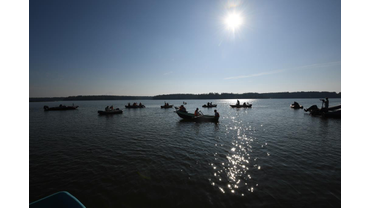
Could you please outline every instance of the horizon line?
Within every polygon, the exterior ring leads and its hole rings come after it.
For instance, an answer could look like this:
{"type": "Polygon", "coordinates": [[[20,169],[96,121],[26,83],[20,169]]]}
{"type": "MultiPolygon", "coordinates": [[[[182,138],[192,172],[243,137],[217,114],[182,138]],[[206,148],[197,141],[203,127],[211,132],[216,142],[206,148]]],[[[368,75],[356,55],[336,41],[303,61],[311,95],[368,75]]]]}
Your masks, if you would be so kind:
{"type": "Polygon", "coordinates": [[[168,94],[148,95],[73,95],[67,96],[41,97],[28,97],[31,98],[66,98],[70,97],[87,96],[102,96],[129,97],[151,97],[169,95],[200,95],[219,94],[219,95],[226,94],[232,94],[236,95],[249,94],[267,94],[272,93],[270,94],[285,93],[332,93],[341,94],[341,90],[340,92],[330,91],[281,91],[279,92],[265,92],[261,93],[257,92],[249,92],[239,93],[225,92],[217,93],[219,92],[200,93],[174,93],[168,94]]]}

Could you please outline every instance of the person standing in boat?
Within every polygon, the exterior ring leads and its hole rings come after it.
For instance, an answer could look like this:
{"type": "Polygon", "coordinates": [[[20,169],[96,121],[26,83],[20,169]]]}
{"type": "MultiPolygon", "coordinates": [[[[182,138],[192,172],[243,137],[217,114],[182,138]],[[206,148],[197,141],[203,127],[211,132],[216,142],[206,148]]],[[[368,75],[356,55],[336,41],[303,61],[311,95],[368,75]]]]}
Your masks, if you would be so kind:
{"type": "Polygon", "coordinates": [[[218,114],[217,110],[214,110],[215,114],[216,119],[217,118],[220,117],[219,112],[218,114]]]}
{"type": "Polygon", "coordinates": [[[240,101],[238,99],[237,101],[237,105],[240,105],[240,101]]]}
{"type": "Polygon", "coordinates": [[[329,105],[329,101],[327,97],[324,101],[324,99],[320,100],[323,102],[324,106],[324,112],[328,112],[329,105]]]}

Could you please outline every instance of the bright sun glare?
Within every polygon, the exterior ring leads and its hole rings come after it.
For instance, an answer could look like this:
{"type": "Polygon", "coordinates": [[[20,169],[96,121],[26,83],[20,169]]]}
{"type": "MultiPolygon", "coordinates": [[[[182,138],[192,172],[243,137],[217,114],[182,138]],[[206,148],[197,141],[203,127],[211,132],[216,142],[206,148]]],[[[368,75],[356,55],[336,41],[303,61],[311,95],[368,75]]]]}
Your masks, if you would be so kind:
{"type": "Polygon", "coordinates": [[[225,18],[225,23],[227,27],[227,29],[234,31],[239,28],[242,24],[243,23],[243,19],[241,15],[237,13],[233,12],[235,13],[232,13],[228,14],[225,18]]]}

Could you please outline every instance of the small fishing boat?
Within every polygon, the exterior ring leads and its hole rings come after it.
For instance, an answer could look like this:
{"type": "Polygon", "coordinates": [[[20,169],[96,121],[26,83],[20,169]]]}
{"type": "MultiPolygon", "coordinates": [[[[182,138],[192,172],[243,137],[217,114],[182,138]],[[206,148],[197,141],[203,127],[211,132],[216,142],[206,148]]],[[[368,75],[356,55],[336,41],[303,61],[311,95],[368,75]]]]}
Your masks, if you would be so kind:
{"type": "Polygon", "coordinates": [[[219,118],[219,117],[208,115],[203,115],[195,116],[194,114],[178,110],[175,111],[180,118],[187,120],[195,121],[200,122],[218,122],[219,118]]]}
{"type": "Polygon", "coordinates": [[[165,102],[165,104],[161,106],[161,108],[165,108],[166,109],[171,108],[174,106],[172,105],[168,105],[170,104],[165,102]]]}
{"type": "Polygon", "coordinates": [[[137,106],[133,105],[128,106],[130,105],[125,105],[126,108],[145,108],[145,105],[135,105],[137,106]]]}
{"type": "Polygon", "coordinates": [[[336,110],[341,109],[341,105],[336,105],[338,106],[333,106],[328,108],[329,111],[333,111],[336,110]]]}
{"type": "Polygon", "coordinates": [[[50,207],[63,208],[86,208],[78,199],[68,192],[64,191],[62,191],[50,195],[48,196],[33,202],[29,204],[29,208],[46,208],[50,207]]]}
{"type": "Polygon", "coordinates": [[[161,108],[172,108],[174,106],[172,105],[165,105],[161,106],[161,108]]]}
{"type": "Polygon", "coordinates": [[[304,109],[305,112],[309,112],[311,116],[320,116],[330,118],[340,118],[341,116],[341,105],[334,106],[330,107],[326,110],[323,108],[320,109],[316,106],[318,105],[313,105],[307,109],[304,109]]]}
{"type": "Polygon", "coordinates": [[[323,117],[332,118],[340,118],[341,116],[341,109],[337,109],[333,110],[329,110],[328,112],[323,112],[322,115],[323,117]]]}
{"type": "Polygon", "coordinates": [[[246,105],[245,103],[242,105],[229,105],[233,108],[251,108],[252,106],[252,104],[247,103],[246,105]]]}
{"type": "Polygon", "coordinates": [[[57,107],[52,107],[44,106],[44,111],[53,111],[68,110],[75,110],[80,106],[73,106],[75,105],[71,106],[60,105],[57,107]]]}
{"type": "Polygon", "coordinates": [[[118,108],[116,109],[111,109],[102,111],[98,111],[99,115],[106,115],[117,114],[121,114],[124,112],[118,108]]]}
{"type": "Polygon", "coordinates": [[[295,102],[289,106],[294,109],[299,109],[303,108],[303,106],[298,104],[299,103],[295,102]]]}
{"type": "Polygon", "coordinates": [[[209,104],[205,104],[201,107],[208,108],[217,107],[217,104],[207,105],[209,104]]]}

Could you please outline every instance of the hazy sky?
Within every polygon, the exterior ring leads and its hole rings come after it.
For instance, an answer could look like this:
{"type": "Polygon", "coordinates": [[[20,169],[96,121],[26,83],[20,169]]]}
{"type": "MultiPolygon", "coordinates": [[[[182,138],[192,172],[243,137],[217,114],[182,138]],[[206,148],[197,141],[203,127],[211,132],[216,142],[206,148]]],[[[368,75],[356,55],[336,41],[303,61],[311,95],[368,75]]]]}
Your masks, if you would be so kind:
{"type": "Polygon", "coordinates": [[[255,92],[310,91],[341,91],[341,0],[261,0],[239,1],[175,1],[149,0],[121,1],[41,0],[30,0],[29,5],[29,93],[30,97],[48,97],[82,95],[152,95],[176,93],[189,93],[230,92],[234,93],[255,92]]]}

